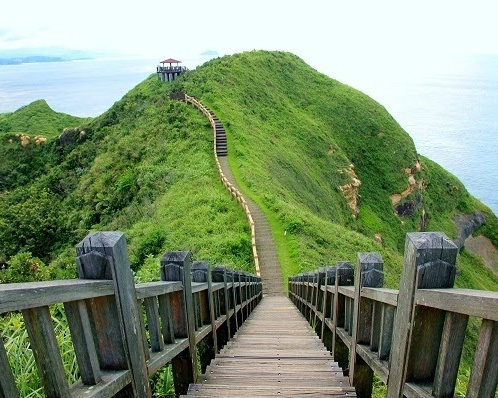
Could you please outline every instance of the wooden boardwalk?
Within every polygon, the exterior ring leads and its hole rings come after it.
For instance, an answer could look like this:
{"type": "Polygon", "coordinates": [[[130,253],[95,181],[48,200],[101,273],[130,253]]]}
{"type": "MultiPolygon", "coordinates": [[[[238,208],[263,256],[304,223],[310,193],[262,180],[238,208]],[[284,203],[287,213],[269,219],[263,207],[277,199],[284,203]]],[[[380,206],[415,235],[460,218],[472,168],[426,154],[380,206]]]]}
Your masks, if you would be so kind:
{"type": "Polygon", "coordinates": [[[205,374],[199,376],[198,383],[190,385],[188,396],[203,397],[301,397],[305,396],[322,397],[355,397],[355,389],[349,386],[348,378],[343,376],[342,371],[305,319],[288,298],[283,296],[271,296],[263,299],[234,337],[221,351],[207,368],[205,374]]]}
{"type": "MultiPolygon", "coordinates": [[[[284,284],[275,244],[271,229],[266,217],[258,205],[244,195],[255,223],[256,237],[256,245],[258,250],[260,271],[263,282],[263,293],[268,296],[281,295],[285,294],[284,284]]],[[[242,192],[234,177],[229,165],[227,157],[220,157],[219,162],[224,174],[232,185],[242,192]]]]}

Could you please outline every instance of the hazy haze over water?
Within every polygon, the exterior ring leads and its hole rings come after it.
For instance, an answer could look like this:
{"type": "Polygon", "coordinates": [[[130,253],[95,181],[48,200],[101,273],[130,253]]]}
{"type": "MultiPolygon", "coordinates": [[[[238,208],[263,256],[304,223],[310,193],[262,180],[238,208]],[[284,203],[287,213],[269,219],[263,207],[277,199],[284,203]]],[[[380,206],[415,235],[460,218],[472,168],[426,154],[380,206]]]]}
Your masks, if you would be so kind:
{"type": "MultiPolygon", "coordinates": [[[[336,60],[320,64],[311,60],[312,66],[332,77],[363,91],[382,104],[414,139],[418,152],[437,162],[460,178],[471,193],[489,206],[498,214],[498,195],[495,190],[498,185],[498,56],[471,56],[439,60],[431,59],[389,64],[388,67],[371,59],[336,60]]],[[[129,90],[155,71],[157,59],[124,60],[114,59],[98,59],[57,63],[46,63],[0,66],[0,113],[9,112],[40,98],[45,99],[54,110],[80,116],[97,116],[106,110],[129,90]]],[[[197,57],[184,60],[186,66],[192,68],[208,59],[197,57]]]]}

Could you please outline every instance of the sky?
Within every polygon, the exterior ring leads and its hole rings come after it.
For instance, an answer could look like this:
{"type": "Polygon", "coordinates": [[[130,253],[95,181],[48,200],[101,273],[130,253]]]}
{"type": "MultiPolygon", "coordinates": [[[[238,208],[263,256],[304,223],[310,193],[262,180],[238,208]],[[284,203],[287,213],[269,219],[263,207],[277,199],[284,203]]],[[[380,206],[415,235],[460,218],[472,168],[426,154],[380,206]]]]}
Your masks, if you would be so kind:
{"type": "Polygon", "coordinates": [[[112,55],[127,55],[143,57],[167,57],[194,56],[209,49],[225,54],[254,49],[285,50],[295,53],[315,65],[341,57],[384,59],[401,58],[409,54],[473,53],[498,53],[498,25],[495,20],[498,9],[497,0],[448,1],[444,0],[395,1],[321,0],[294,1],[266,0],[239,1],[235,0],[188,0],[172,1],[141,0],[132,2],[109,0],[24,0],[3,2],[0,15],[0,50],[28,47],[63,47],[112,55]]]}

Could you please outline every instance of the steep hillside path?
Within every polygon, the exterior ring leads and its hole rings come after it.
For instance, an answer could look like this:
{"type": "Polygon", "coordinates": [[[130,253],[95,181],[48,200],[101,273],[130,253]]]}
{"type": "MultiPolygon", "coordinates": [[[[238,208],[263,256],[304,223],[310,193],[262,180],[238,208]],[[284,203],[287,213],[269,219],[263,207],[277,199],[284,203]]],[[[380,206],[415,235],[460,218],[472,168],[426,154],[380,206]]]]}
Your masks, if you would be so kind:
{"type": "Polygon", "coordinates": [[[234,337],[221,351],[206,369],[205,374],[199,376],[198,383],[189,385],[188,396],[201,397],[300,397],[304,396],[321,397],[355,397],[355,389],[349,386],[348,378],[344,377],[341,369],[302,315],[287,297],[275,296],[265,298],[256,308],[234,337]]]}
{"type": "Polygon", "coordinates": [[[213,129],[214,141],[214,154],[216,163],[223,183],[233,196],[239,201],[246,212],[251,228],[253,254],[257,273],[262,277],[263,283],[263,294],[270,296],[281,295],[285,295],[282,272],[278,259],[275,242],[268,222],[265,215],[257,204],[243,194],[241,189],[235,179],[228,163],[226,133],[222,123],[210,109],[206,107],[198,100],[191,96],[184,94],[184,98],[176,96],[173,98],[182,99],[186,102],[191,104],[203,112],[210,121],[213,129]]]}
{"type": "MultiPolygon", "coordinates": [[[[259,260],[260,272],[263,282],[263,293],[269,295],[284,295],[285,293],[283,282],[283,278],[277,254],[275,243],[270,226],[264,214],[256,203],[247,197],[246,201],[255,224],[255,231],[256,243],[259,260]]],[[[218,160],[227,179],[236,189],[241,190],[235,179],[228,163],[228,157],[223,157],[218,160]]]]}

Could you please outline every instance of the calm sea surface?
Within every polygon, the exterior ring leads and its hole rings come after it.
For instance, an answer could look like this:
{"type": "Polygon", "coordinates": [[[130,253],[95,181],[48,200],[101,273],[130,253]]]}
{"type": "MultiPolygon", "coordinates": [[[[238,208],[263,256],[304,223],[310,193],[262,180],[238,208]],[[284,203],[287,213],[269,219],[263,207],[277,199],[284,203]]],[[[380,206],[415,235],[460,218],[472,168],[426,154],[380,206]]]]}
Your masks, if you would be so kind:
{"type": "MultiPolygon", "coordinates": [[[[321,71],[339,80],[363,91],[384,105],[387,109],[414,139],[418,152],[436,161],[461,179],[471,193],[489,206],[498,214],[498,56],[475,56],[416,63],[408,62],[389,65],[355,61],[347,62],[343,59],[314,66],[321,71]]],[[[133,87],[154,72],[157,60],[153,59],[131,60],[97,59],[80,61],[0,66],[0,113],[9,112],[40,98],[45,99],[54,110],[80,116],[98,116],[133,87]]],[[[185,61],[186,66],[192,68],[208,59],[195,58],[185,61]]]]}

